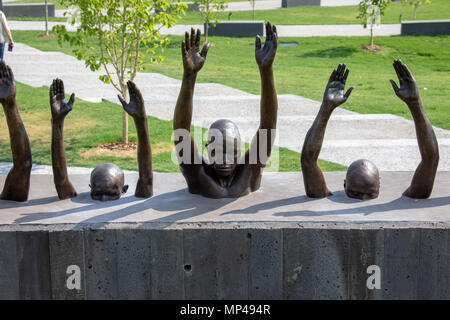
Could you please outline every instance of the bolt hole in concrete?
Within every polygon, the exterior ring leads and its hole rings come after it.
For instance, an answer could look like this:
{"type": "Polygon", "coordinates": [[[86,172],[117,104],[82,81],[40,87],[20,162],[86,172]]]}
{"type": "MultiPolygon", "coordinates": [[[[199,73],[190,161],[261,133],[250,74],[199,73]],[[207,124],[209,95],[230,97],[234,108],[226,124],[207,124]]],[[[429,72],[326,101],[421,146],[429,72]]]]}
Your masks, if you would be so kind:
{"type": "Polygon", "coordinates": [[[248,233],[247,236],[248,239],[251,239],[252,238],[252,234],[250,233],[248,233]]]}
{"type": "Polygon", "coordinates": [[[190,272],[192,270],[192,266],[188,264],[184,266],[184,270],[187,272],[190,272]]]}

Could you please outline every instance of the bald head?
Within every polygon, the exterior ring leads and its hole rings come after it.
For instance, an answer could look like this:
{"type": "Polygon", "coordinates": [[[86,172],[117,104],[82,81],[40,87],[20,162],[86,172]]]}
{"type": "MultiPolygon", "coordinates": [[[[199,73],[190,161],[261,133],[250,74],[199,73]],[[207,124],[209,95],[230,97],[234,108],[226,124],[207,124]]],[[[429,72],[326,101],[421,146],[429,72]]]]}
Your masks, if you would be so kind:
{"type": "Polygon", "coordinates": [[[346,193],[349,197],[363,200],[374,199],[378,197],[380,184],[379,172],[375,164],[368,160],[362,159],[356,161],[352,163],[348,169],[344,185],[346,193]]]}
{"type": "Polygon", "coordinates": [[[94,200],[106,201],[111,200],[115,200],[120,198],[121,194],[127,192],[128,186],[124,184],[124,174],[122,170],[117,166],[111,163],[106,163],[98,166],[92,171],[90,179],[91,194],[91,198],[94,200]]]}
{"type": "Polygon", "coordinates": [[[208,143],[207,145],[210,162],[218,174],[222,176],[227,176],[232,174],[240,156],[240,134],[236,124],[229,120],[221,119],[211,124],[208,134],[208,143]]]}

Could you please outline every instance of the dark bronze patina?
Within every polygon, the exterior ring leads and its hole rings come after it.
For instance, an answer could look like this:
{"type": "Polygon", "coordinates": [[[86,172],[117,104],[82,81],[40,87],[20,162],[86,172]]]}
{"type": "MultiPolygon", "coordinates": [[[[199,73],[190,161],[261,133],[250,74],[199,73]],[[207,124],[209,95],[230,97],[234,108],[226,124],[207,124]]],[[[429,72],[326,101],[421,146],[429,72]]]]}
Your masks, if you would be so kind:
{"type": "Polygon", "coordinates": [[[27,200],[29,191],[31,170],[32,166],[32,157],[29,139],[18,110],[16,102],[16,88],[12,71],[9,66],[6,66],[4,62],[0,60],[0,102],[3,106],[4,111],[9,131],[10,140],[13,162],[13,167],[8,173],[0,199],[5,200],[9,200],[22,202],[27,200]]]}
{"type": "MultiPolygon", "coordinates": [[[[323,198],[332,195],[327,186],[322,172],[317,162],[323,142],[326,128],[329,119],[333,111],[340,105],[346,102],[354,87],[349,88],[344,95],[344,90],[349,71],[344,64],[340,64],[337,69],[332,72],[325,91],[322,104],[318,114],[313,124],[306,135],[301,155],[301,164],[305,189],[308,197],[317,198],[323,198]]],[[[378,170],[374,164],[367,160],[357,160],[350,165],[344,185],[346,193],[349,197],[365,200],[378,197],[380,184],[378,170]]]]}
{"type": "Polygon", "coordinates": [[[390,81],[397,96],[406,103],[412,115],[415,126],[417,139],[422,160],[415,171],[411,184],[403,194],[408,197],[415,198],[427,198],[431,195],[439,161],[439,152],[437,140],[431,124],[424,111],[420,97],[416,81],[407,66],[399,60],[395,60],[393,65],[399,80],[400,89],[392,79],[390,81]]]}
{"type": "MultiPolygon", "coordinates": [[[[180,169],[187,182],[189,192],[213,198],[239,197],[256,190],[260,187],[262,171],[266,164],[266,159],[259,158],[259,140],[267,139],[264,152],[269,156],[273,145],[273,138],[271,129],[275,129],[277,116],[278,105],[274,82],[272,65],[274,60],[277,48],[277,34],[276,27],[267,22],[266,27],[266,42],[262,47],[260,38],[256,36],[255,49],[255,57],[259,68],[261,80],[261,120],[259,129],[252,141],[249,149],[244,156],[240,159],[240,139],[239,132],[235,124],[228,120],[219,120],[213,123],[209,130],[207,149],[216,138],[215,132],[219,132],[223,140],[222,154],[212,154],[215,150],[209,150],[209,162],[199,153],[192,135],[188,135],[187,139],[190,139],[191,158],[188,164],[182,160],[183,152],[177,153],[180,164],[180,169]],[[254,162],[250,163],[250,158],[252,154],[258,155],[254,162]],[[268,130],[268,134],[261,136],[261,129],[268,130]],[[224,160],[216,164],[218,158],[224,160]],[[229,148],[231,144],[235,148],[229,148]]],[[[198,71],[204,66],[210,43],[205,44],[200,53],[200,29],[196,32],[192,28],[190,37],[186,31],[185,38],[181,46],[184,71],[182,84],[174,114],[174,130],[185,130],[189,133],[192,119],[194,88],[198,71]]],[[[184,138],[175,139],[175,145],[182,142],[184,138]]]]}
{"type": "Polygon", "coordinates": [[[52,166],[55,185],[59,199],[65,199],[75,197],[77,194],[69,179],[67,171],[66,158],[63,135],[64,121],[67,114],[72,110],[75,98],[75,94],[73,92],[67,104],[65,101],[65,93],[63,80],[55,79],[50,87],[50,103],[52,118],[52,142],[51,146],[52,166]]]}
{"type": "Polygon", "coordinates": [[[139,177],[135,191],[135,196],[145,198],[151,197],[153,194],[153,184],[152,161],[152,155],[148,129],[148,125],[145,107],[144,104],[144,100],[141,93],[134,83],[129,80],[127,84],[130,98],[130,102],[128,103],[119,95],[118,97],[124,109],[134,120],[138,138],[138,145],[137,156],[139,171],[139,177]]]}
{"type": "Polygon", "coordinates": [[[91,173],[90,180],[91,194],[91,198],[94,200],[104,201],[115,200],[119,199],[128,189],[128,185],[124,185],[124,174],[122,170],[117,166],[111,163],[105,163],[96,167],[91,173]]]}

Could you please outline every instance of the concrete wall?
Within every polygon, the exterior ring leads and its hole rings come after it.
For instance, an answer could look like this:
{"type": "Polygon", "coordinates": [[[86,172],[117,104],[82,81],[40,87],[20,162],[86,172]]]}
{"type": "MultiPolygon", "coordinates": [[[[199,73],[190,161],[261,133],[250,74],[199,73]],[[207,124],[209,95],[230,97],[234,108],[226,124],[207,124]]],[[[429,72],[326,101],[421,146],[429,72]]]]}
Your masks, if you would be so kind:
{"type": "MultiPolygon", "coordinates": [[[[237,37],[251,37],[264,34],[264,21],[238,21],[222,21],[218,23],[214,27],[210,26],[208,33],[210,35],[224,36],[237,37]]],[[[204,24],[204,30],[206,30],[206,24],[204,24]]]]}
{"type": "Polygon", "coordinates": [[[320,6],[321,4],[321,0],[282,0],[282,8],[286,8],[300,6],[320,6]]]}
{"type": "MultiPolygon", "coordinates": [[[[31,3],[29,4],[3,4],[3,9],[1,10],[5,13],[6,17],[45,17],[45,3],[31,3]]],[[[48,6],[48,17],[55,17],[55,8],[53,4],[49,3],[48,6]]]]}
{"type": "Polygon", "coordinates": [[[402,21],[401,28],[401,35],[443,35],[450,34],[450,19],[448,20],[439,20],[417,21],[402,21]]]}
{"type": "Polygon", "coordinates": [[[100,228],[91,226],[82,230],[28,230],[0,232],[0,299],[7,299],[376,299],[450,299],[450,232],[449,228],[385,228],[372,224],[368,230],[364,225],[341,228],[331,225],[316,226],[311,225],[294,228],[252,228],[247,226],[232,228],[187,225],[180,228],[161,228],[148,225],[137,228],[100,228]],[[72,264],[81,268],[81,290],[67,290],[67,268],[72,264]],[[366,285],[369,265],[378,265],[381,269],[381,289],[369,290],[366,285]]]}

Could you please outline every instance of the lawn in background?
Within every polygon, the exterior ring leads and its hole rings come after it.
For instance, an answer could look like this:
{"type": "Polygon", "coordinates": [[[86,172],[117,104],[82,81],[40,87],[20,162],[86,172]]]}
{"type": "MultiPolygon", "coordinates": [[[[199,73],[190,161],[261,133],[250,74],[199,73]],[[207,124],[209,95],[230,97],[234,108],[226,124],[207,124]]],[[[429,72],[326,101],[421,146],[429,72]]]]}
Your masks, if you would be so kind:
{"type": "MultiPolygon", "coordinates": [[[[392,37],[375,37],[375,43],[383,47],[380,52],[363,51],[360,46],[369,42],[368,37],[331,37],[281,38],[280,42],[296,43],[298,46],[279,46],[274,66],[276,86],[278,94],[295,94],[320,101],[331,71],[340,63],[346,63],[350,69],[347,86],[356,86],[348,102],[341,107],[361,113],[391,113],[411,119],[411,115],[407,107],[395,95],[388,79],[397,79],[391,62],[399,57],[409,66],[418,82],[425,109],[433,125],[450,130],[450,115],[448,103],[450,96],[450,36],[394,36],[392,37]]],[[[210,82],[219,83],[256,94],[260,93],[260,81],[258,69],[254,57],[253,38],[209,37],[214,44],[209,51],[206,64],[199,74],[198,82],[210,82]]],[[[170,35],[171,42],[164,52],[165,60],[159,64],[145,63],[146,72],[158,72],[179,79],[182,75],[182,64],[180,54],[180,43],[183,37],[170,35]]],[[[48,51],[58,50],[72,55],[71,48],[66,44],[62,47],[58,46],[56,39],[43,39],[36,36],[42,32],[26,31],[13,31],[16,42],[24,42],[34,47],[48,51]]]]}
{"type": "MultiPolygon", "coordinates": [[[[98,147],[104,143],[121,141],[121,131],[122,107],[110,102],[92,103],[77,99],[72,112],[66,117],[64,134],[67,162],[69,166],[94,167],[102,163],[111,162],[126,170],[138,170],[136,151],[126,153],[104,154],[98,147]]],[[[17,104],[31,143],[33,163],[51,165],[51,117],[48,96],[49,89],[45,87],[35,88],[16,82],[17,90],[17,104]]],[[[165,121],[152,117],[148,117],[149,134],[151,139],[153,158],[153,170],[161,172],[179,172],[177,164],[172,162],[171,153],[173,146],[171,139],[173,128],[172,121],[165,121]]],[[[12,162],[8,131],[2,108],[0,114],[0,162],[12,162]]],[[[283,148],[279,148],[280,171],[300,171],[299,153],[283,148]]],[[[318,162],[324,171],[331,171],[346,170],[345,166],[321,160],[318,162]]],[[[136,131],[134,126],[134,122],[130,120],[129,137],[130,141],[137,141],[136,131]]]]}
{"type": "MultiPolygon", "coordinates": [[[[286,25],[310,25],[333,24],[359,24],[358,15],[358,5],[354,6],[331,7],[309,6],[304,6],[267,10],[255,10],[255,19],[269,21],[275,24],[286,25]]],[[[433,0],[431,4],[420,6],[417,11],[417,20],[450,19],[450,0],[433,0]]],[[[392,3],[391,4],[380,21],[384,24],[395,24],[399,23],[400,14],[402,14],[402,20],[413,20],[413,10],[411,6],[400,2],[392,3]]],[[[186,12],[186,16],[181,19],[180,24],[201,24],[203,23],[199,12],[186,12]]],[[[252,20],[252,11],[233,11],[230,20],[252,20]]],[[[227,20],[229,12],[223,12],[219,17],[222,21],[227,20]]],[[[258,7],[258,3],[256,3],[256,8],[258,7]]]]}

